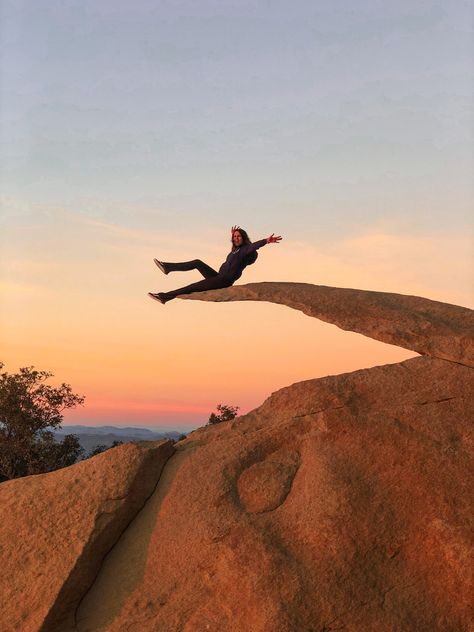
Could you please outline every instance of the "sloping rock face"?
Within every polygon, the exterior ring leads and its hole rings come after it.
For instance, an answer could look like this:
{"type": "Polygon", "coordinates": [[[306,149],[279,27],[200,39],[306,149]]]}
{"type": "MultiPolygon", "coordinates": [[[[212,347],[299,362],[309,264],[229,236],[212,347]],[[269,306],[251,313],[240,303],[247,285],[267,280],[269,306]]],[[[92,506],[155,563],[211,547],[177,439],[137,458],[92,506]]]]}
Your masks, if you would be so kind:
{"type": "Polygon", "coordinates": [[[229,424],[197,430],[177,446],[177,453],[169,460],[150,506],[151,535],[143,549],[140,573],[124,592],[120,586],[129,571],[130,550],[140,538],[139,524],[129,541],[121,541],[104,565],[95,585],[84,599],[77,613],[77,630],[210,631],[313,631],[334,630],[403,632],[468,631],[472,622],[473,573],[472,568],[474,502],[472,491],[473,457],[472,423],[474,394],[472,369],[442,360],[419,357],[402,362],[295,384],[273,394],[259,408],[229,424]]]}
{"type": "Polygon", "coordinates": [[[464,307],[435,301],[421,297],[365,290],[319,286],[305,283],[283,282],[262,282],[179,296],[178,298],[187,300],[228,301],[256,300],[277,303],[299,310],[308,315],[336,325],[342,329],[356,332],[378,340],[415,351],[420,354],[451,360],[474,367],[474,311],[464,307]]]}
{"type": "MultiPolygon", "coordinates": [[[[424,298],[386,295],[391,316],[369,295],[355,310],[339,296],[323,319],[385,341],[407,346],[407,331],[413,337],[413,349],[424,355],[394,364],[304,381],[276,391],[255,411],[224,424],[198,429],[168,452],[155,491],[99,564],[101,566],[93,582],[90,577],[69,589],[77,605],[58,614],[58,599],[49,597],[41,631],[128,632],[466,632],[472,629],[473,555],[474,546],[473,448],[474,374],[470,364],[472,344],[464,317],[472,319],[472,311],[440,303],[431,313],[424,298]],[[400,300],[400,322],[397,334],[396,304],[400,300]],[[417,299],[410,321],[409,301],[417,299]],[[449,340],[450,314],[452,314],[452,340],[449,340]]],[[[209,300],[247,300],[245,285],[193,296],[209,300]]],[[[65,583],[65,575],[45,560],[54,551],[54,541],[41,549],[57,596],[65,583]]],[[[45,515],[29,529],[38,535],[51,524],[45,515]]],[[[13,546],[0,532],[0,545],[5,558],[13,546]]],[[[21,581],[34,587],[36,579],[33,565],[21,581]]],[[[54,516],[58,516],[57,497],[45,489],[54,516]]],[[[299,308],[307,313],[316,307],[300,295],[299,308]]],[[[90,536],[90,529],[77,533],[80,550],[90,536]]],[[[106,452],[112,462],[124,446],[106,452]]],[[[63,476],[65,469],[32,481],[63,476]]],[[[87,470],[67,469],[87,479],[87,470]]],[[[85,496],[80,501],[84,511],[90,501],[85,496]]],[[[6,602],[18,614],[18,602],[6,602]]],[[[12,501],[18,524],[24,524],[12,501]]],[[[29,494],[26,484],[18,495],[29,494]]]]}
{"type": "Polygon", "coordinates": [[[5,631],[63,630],[73,628],[75,611],[82,597],[94,580],[106,555],[155,489],[163,466],[174,451],[172,442],[165,440],[160,442],[146,442],[121,446],[69,467],[47,474],[30,476],[2,483],[0,487],[0,504],[2,515],[0,526],[1,593],[0,600],[0,630],[5,631]]]}

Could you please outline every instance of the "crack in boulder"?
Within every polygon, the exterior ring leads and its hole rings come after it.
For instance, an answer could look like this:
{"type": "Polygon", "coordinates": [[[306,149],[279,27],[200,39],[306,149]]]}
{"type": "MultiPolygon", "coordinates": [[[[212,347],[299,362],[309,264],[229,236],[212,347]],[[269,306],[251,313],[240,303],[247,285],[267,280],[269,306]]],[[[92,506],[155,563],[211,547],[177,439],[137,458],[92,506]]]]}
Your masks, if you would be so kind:
{"type": "MultiPolygon", "coordinates": [[[[67,577],[64,581],[39,630],[41,632],[55,632],[76,627],[76,615],[79,605],[95,580],[104,559],[146,503],[158,483],[164,466],[175,451],[172,443],[168,440],[162,442],[154,449],[146,449],[147,444],[152,445],[156,442],[138,442],[135,446],[139,449],[143,446],[142,456],[126,494],[106,498],[102,503],[118,503],[114,511],[99,510],[92,530],[67,577]]],[[[126,443],[125,447],[135,445],[126,443]]]]}

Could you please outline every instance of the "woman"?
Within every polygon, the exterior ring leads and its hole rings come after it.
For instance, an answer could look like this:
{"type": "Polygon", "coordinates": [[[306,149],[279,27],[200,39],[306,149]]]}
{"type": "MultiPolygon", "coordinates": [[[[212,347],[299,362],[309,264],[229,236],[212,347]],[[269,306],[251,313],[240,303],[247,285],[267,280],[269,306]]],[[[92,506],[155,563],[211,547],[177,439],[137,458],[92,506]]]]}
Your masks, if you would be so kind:
{"type": "Polygon", "coordinates": [[[231,286],[242,274],[245,267],[254,263],[258,256],[257,249],[268,243],[278,243],[282,238],[273,234],[269,237],[253,243],[250,240],[246,231],[237,226],[232,226],[231,233],[232,249],[225,261],[220,267],[218,272],[197,258],[188,262],[174,263],[164,262],[154,259],[155,264],[166,274],[172,271],[185,271],[196,269],[203,275],[204,279],[181,288],[168,292],[154,293],[148,292],[149,296],[163,304],[179,295],[227,287],[231,286]]]}

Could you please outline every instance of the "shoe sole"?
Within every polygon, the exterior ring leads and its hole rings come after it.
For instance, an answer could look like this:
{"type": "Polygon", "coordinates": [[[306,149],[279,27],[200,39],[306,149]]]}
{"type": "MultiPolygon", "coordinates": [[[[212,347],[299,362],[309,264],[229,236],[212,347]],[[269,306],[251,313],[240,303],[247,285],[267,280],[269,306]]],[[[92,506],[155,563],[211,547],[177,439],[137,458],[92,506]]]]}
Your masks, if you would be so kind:
{"type": "Polygon", "coordinates": [[[168,271],[166,271],[162,263],[155,258],[154,261],[154,262],[161,271],[166,275],[168,274],[168,271]]]}
{"type": "Polygon", "coordinates": [[[161,303],[161,304],[165,304],[165,301],[161,300],[158,296],[150,292],[148,292],[148,297],[149,295],[152,299],[157,301],[161,303]]]}

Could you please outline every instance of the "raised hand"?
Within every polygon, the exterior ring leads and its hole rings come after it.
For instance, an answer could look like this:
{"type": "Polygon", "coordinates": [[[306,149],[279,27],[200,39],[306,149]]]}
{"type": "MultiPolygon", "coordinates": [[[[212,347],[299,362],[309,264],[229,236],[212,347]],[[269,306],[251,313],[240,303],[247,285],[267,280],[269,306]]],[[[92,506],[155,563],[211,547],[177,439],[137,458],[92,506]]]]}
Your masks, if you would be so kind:
{"type": "Polygon", "coordinates": [[[277,243],[283,238],[280,236],[274,236],[273,232],[272,235],[267,238],[267,243],[277,243]]]}
{"type": "Polygon", "coordinates": [[[231,230],[231,234],[232,236],[235,230],[239,230],[240,228],[240,226],[233,226],[231,230]]]}

